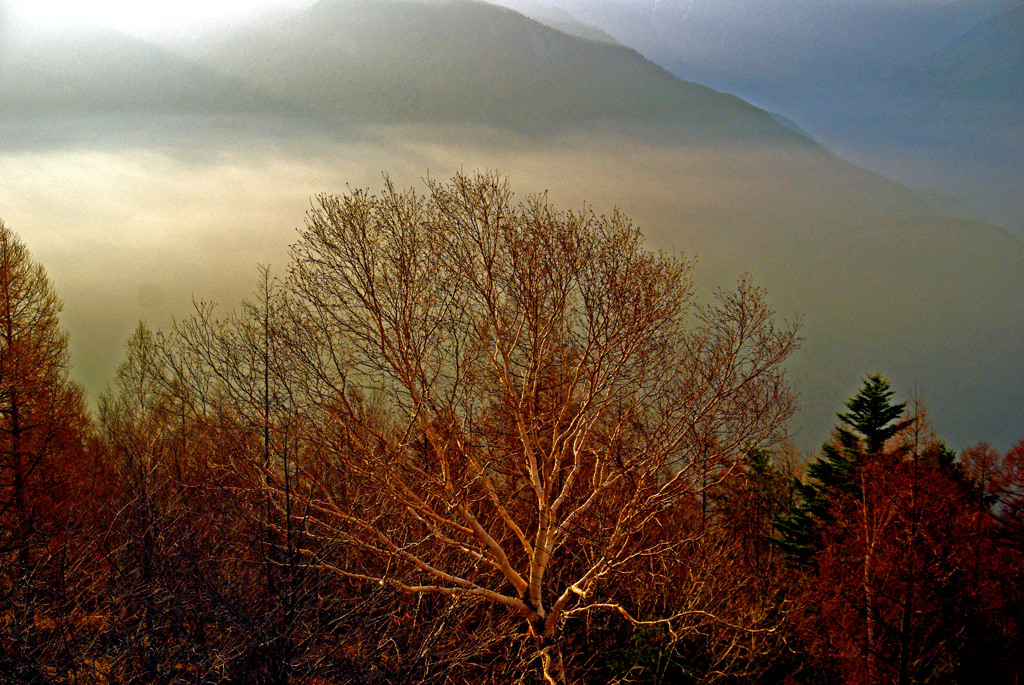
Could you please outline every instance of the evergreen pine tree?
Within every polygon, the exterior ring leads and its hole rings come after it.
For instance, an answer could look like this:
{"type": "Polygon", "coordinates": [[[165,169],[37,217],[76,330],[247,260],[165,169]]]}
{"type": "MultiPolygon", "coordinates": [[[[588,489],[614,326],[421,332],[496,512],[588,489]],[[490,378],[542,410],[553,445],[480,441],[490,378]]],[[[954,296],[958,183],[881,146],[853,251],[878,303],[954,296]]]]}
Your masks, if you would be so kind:
{"type": "Polygon", "coordinates": [[[899,420],[905,409],[905,403],[892,403],[894,392],[885,378],[878,373],[866,377],[860,391],[844,404],[849,411],[836,414],[842,424],[836,427],[833,441],[823,444],[821,457],[809,464],[806,479],[793,482],[798,501],[789,511],[777,517],[772,523],[780,535],[774,539],[782,548],[787,562],[794,565],[811,563],[818,548],[821,527],[833,520],[831,509],[836,498],[853,490],[859,469],[870,460],[883,454],[887,441],[912,423],[912,419],[899,420]]]}

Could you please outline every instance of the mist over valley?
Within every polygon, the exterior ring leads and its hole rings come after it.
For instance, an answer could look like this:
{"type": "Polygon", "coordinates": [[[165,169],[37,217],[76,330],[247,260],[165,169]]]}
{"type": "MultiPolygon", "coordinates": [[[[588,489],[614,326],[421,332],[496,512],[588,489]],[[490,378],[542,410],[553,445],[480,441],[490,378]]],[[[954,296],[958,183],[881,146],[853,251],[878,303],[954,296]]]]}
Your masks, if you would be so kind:
{"type": "MultiPolygon", "coordinates": [[[[843,81],[834,74],[805,82],[798,93],[783,76],[801,70],[802,45],[773,66],[737,48],[726,64],[706,50],[685,69],[670,55],[677,25],[662,19],[655,33],[642,3],[519,3],[546,24],[504,8],[472,2],[325,2],[208,32],[198,40],[153,42],[96,26],[71,34],[18,37],[0,30],[0,215],[45,265],[63,299],[76,375],[94,398],[110,382],[131,329],[140,318],[161,329],[190,312],[193,297],[233,307],[252,290],[261,263],[283,278],[296,232],[314,195],[362,187],[380,190],[384,172],[400,187],[421,186],[424,175],[445,179],[458,170],[493,169],[507,175],[518,194],[547,191],[558,208],[621,209],[640,226],[652,247],[697,256],[699,289],[705,296],[749,273],[766,288],[780,318],[801,319],[804,343],[789,367],[802,409],[791,427],[798,445],[809,450],[826,438],[837,408],[866,373],[882,371],[904,392],[921,392],[942,437],[958,448],[985,439],[1003,448],[1019,437],[1024,410],[1024,258],[1013,194],[995,181],[977,192],[1007,198],[1004,214],[972,208],[941,182],[917,191],[845,160],[893,172],[920,164],[915,181],[961,173],[952,167],[920,163],[928,154],[949,162],[962,152],[1000,184],[1019,177],[1019,137],[1011,82],[933,79],[959,49],[970,51],[970,31],[1000,31],[987,23],[1018,10],[993,6],[944,20],[948,34],[920,46],[917,61],[878,84],[937,98],[937,85],[960,88],[957,107],[982,111],[973,130],[988,141],[963,152],[897,137],[901,128],[850,114],[823,144],[815,136],[833,109],[848,105],[820,95],[843,81]],[[733,94],[744,90],[766,111],[733,94]],[[774,67],[783,77],[758,76],[774,67]],[[996,159],[984,147],[1008,151],[996,159]]],[[[733,13],[706,14],[705,20],[750,33],[759,17],[737,2],[733,13]]],[[[660,10],[679,20],[684,6],[663,2],[660,10]]],[[[873,68],[881,69],[889,54],[880,48],[873,68]]],[[[894,42],[914,33],[908,19],[894,42]]],[[[842,17],[819,10],[822,23],[842,17]]],[[[695,5],[685,21],[700,18],[695,5]]]]}

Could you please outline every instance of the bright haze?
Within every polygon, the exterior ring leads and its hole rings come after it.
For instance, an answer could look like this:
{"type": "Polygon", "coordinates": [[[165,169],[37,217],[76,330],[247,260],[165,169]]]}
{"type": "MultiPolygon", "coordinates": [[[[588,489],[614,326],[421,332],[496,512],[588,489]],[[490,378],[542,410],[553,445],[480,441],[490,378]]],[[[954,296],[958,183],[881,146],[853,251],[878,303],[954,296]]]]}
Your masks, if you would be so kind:
{"type": "Polygon", "coordinates": [[[141,2],[130,0],[81,1],[65,0],[7,0],[9,18],[27,27],[42,29],[93,25],[105,27],[142,37],[154,37],[221,23],[227,23],[262,14],[270,10],[285,7],[297,7],[312,3],[304,0],[219,0],[213,3],[200,0],[180,0],[173,3],[141,2]]]}

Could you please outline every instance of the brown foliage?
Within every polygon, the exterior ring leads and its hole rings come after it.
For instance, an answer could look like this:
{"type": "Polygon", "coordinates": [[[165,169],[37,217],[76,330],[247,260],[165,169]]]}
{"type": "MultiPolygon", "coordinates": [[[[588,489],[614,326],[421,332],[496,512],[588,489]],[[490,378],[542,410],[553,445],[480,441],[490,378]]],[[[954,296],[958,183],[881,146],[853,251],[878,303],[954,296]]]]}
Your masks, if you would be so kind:
{"type": "Polygon", "coordinates": [[[69,626],[68,604],[73,582],[93,570],[82,567],[88,534],[83,528],[91,494],[97,483],[96,453],[85,448],[89,426],[82,393],[68,378],[69,359],[66,338],[57,319],[62,306],[41,266],[33,262],[24,244],[0,221],[0,645],[0,668],[5,660],[18,677],[34,678],[49,649],[47,635],[69,626]],[[82,495],[82,506],[78,511],[67,503],[82,495]]]}

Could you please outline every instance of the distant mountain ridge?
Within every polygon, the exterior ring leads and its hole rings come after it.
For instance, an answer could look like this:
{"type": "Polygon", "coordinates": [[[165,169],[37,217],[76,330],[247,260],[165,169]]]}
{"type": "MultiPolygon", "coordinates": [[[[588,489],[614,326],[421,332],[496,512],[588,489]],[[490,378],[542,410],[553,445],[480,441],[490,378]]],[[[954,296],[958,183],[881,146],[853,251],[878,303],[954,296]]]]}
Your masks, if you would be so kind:
{"type": "Polygon", "coordinates": [[[759,135],[793,137],[766,114],[736,98],[678,79],[629,48],[570,36],[507,9],[471,0],[429,3],[400,0],[323,0],[307,10],[251,30],[241,31],[212,48],[203,58],[204,65],[324,116],[390,121],[465,121],[521,126],[605,118],[685,121],[722,130],[742,130],[759,135]]]}
{"type": "Polygon", "coordinates": [[[1015,105],[1024,118],[1024,2],[984,22],[921,59],[901,70],[896,80],[899,89],[926,97],[965,100],[991,100],[1015,105]]]}
{"type": "MultiPolygon", "coordinates": [[[[198,63],[144,41],[101,29],[37,40],[14,51],[0,68],[0,112],[28,114],[35,112],[115,112],[300,114],[318,119],[387,122],[466,122],[539,129],[587,120],[611,119],[684,122],[708,135],[775,139],[796,144],[814,144],[809,138],[777,123],[769,114],[739,99],[677,78],[631,49],[611,42],[566,34],[505,8],[473,0],[428,3],[411,0],[323,0],[304,10],[263,19],[250,26],[231,29],[206,48],[192,48],[203,56],[198,63]]],[[[565,16],[567,28],[586,34],[588,29],[565,16]]]]}
{"type": "Polygon", "coordinates": [[[606,32],[590,24],[584,23],[568,12],[553,6],[543,4],[537,0],[505,0],[498,2],[491,0],[492,4],[503,6],[564,33],[589,40],[614,44],[620,43],[606,32]]]}
{"type": "MultiPolygon", "coordinates": [[[[955,0],[946,3],[914,2],[823,2],[819,0],[717,0],[713,3],[680,0],[532,0],[550,11],[558,10],[611,35],[616,41],[634,48],[682,78],[731,92],[755,95],[773,107],[857,80],[881,79],[886,73],[922,58],[981,23],[1015,7],[1020,0],[955,0]]],[[[525,0],[491,0],[499,4],[514,7],[525,0]]],[[[539,9],[530,15],[544,17],[539,9]]]]}
{"type": "Polygon", "coordinates": [[[52,115],[60,113],[116,113],[139,112],[170,114],[241,114],[262,112],[285,113],[297,111],[290,106],[254,88],[146,42],[111,30],[92,28],[72,35],[62,34],[38,38],[9,51],[0,69],[0,113],[11,115],[52,115]]]}
{"type": "MultiPolygon", "coordinates": [[[[1024,96],[1022,90],[1024,39],[1019,22],[1020,0],[878,1],[771,0],[533,0],[603,30],[679,76],[735,95],[797,123],[799,128],[855,164],[886,175],[941,201],[949,210],[1001,226],[1024,238],[1024,201],[1019,180],[1024,160],[1024,96]]],[[[492,0],[509,6],[523,0],[492,0]]]]}

